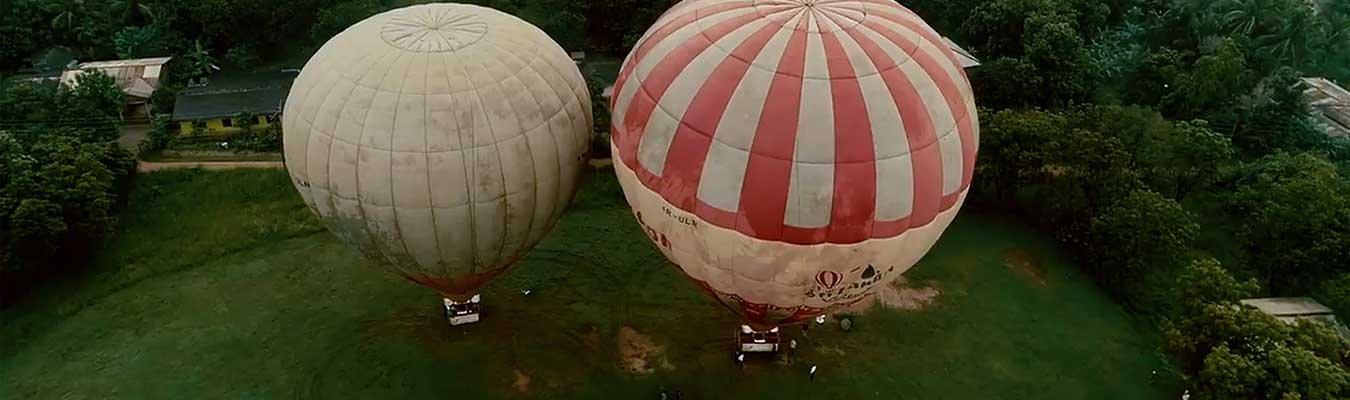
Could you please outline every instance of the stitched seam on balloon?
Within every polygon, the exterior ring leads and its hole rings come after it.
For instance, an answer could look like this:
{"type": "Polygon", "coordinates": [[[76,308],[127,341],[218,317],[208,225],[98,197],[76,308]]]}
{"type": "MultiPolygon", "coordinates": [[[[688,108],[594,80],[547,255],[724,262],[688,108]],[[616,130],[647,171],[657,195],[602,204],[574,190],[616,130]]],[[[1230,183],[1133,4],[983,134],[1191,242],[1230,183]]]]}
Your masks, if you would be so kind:
{"type": "MultiPolygon", "coordinates": [[[[365,210],[365,204],[361,198],[362,187],[360,183],[360,178],[361,174],[359,170],[355,174],[356,196],[356,203],[367,234],[377,251],[386,261],[386,268],[389,268],[400,274],[407,274],[386,252],[380,241],[376,236],[375,230],[371,228],[369,219],[365,210]]],[[[369,125],[365,123],[368,120],[370,112],[374,107],[367,107],[365,115],[362,120],[361,129],[361,134],[359,135],[358,142],[363,142],[369,125]]],[[[396,57],[386,70],[380,81],[386,80],[394,65],[404,53],[398,51],[396,57]]],[[[363,149],[360,145],[351,144],[357,147],[357,163],[358,167],[360,163],[360,154],[363,149]]],[[[329,184],[331,188],[331,173],[329,176],[329,184]]],[[[336,140],[335,136],[330,136],[331,140],[336,140]]],[[[373,103],[376,96],[372,96],[372,105],[373,103]]]]}
{"type": "MultiPolygon", "coordinates": [[[[511,203],[508,195],[503,195],[502,236],[498,243],[497,255],[494,263],[505,255],[506,243],[510,237],[510,227],[511,203]]],[[[517,121],[521,120],[520,115],[510,98],[502,81],[494,79],[494,83],[503,94],[508,108],[517,121]]],[[[498,145],[496,153],[499,166],[498,170],[500,175],[504,193],[508,191],[508,182],[505,176],[505,164],[502,160],[500,147],[498,145]]],[[[486,73],[488,70],[486,64],[487,60],[495,61],[505,67],[505,63],[494,57],[484,57],[479,63],[486,73]]],[[[512,137],[512,139],[519,138],[525,141],[528,150],[529,143],[528,130],[512,137]]],[[[530,155],[531,167],[533,170],[533,155],[531,151],[530,155]]],[[[527,240],[530,233],[527,226],[525,234],[527,240]]],[[[518,75],[507,79],[515,79],[522,82],[518,75]]],[[[533,207],[531,207],[531,224],[533,221],[533,207]]],[[[538,176],[532,175],[536,180],[538,176]]]]}
{"type": "MultiPolygon", "coordinates": [[[[491,118],[487,119],[489,130],[495,140],[492,144],[497,161],[499,177],[502,187],[503,197],[502,206],[502,231],[497,243],[498,243],[496,253],[491,260],[491,265],[496,265],[502,258],[508,233],[507,227],[509,226],[509,199],[504,199],[508,196],[506,179],[502,161],[500,144],[504,142],[504,139],[498,139],[497,132],[491,118]]],[[[478,64],[489,77],[491,76],[484,61],[480,60],[478,64]]],[[[494,84],[505,93],[499,81],[494,79],[494,84]]],[[[481,92],[476,90],[475,92],[479,97],[481,105],[482,103],[481,92]]],[[[509,138],[512,139],[526,135],[522,133],[509,138]]],[[[510,105],[510,101],[506,101],[514,113],[514,105],[510,105]]]]}
{"type": "MultiPolygon", "coordinates": [[[[575,83],[568,79],[566,74],[545,57],[539,57],[535,59],[542,60],[563,82],[567,84],[572,94],[569,98],[575,100],[580,104],[588,103],[588,99],[583,98],[578,92],[579,88],[571,86],[575,83]]],[[[524,63],[524,67],[513,75],[518,77],[524,70],[528,69],[541,77],[543,76],[528,63],[524,63]]],[[[559,99],[562,106],[559,111],[562,112],[567,112],[567,106],[571,103],[563,102],[559,94],[559,99]]],[[[489,42],[494,46],[503,50],[507,50],[494,42],[489,42]]],[[[545,123],[558,114],[557,113],[545,119],[545,123]]],[[[549,85],[552,90],[557,94],[557,88],[549,85]]],[[[584,85],[586,77],[582,76],[580,80],[584,85]]],[[[569,120],[573,119],[569,113],[569,120]]],[[[512,53],[513,57],[516,54],[512,53]]]]}
{"type": "MultiPolygon", "coordinates": [[[[429,134],[430,128],[428,123],[431,119],[430,107],[423,107],[423,131],[424,149],[423,153],[426,170],[424,171],[425,181],[425,187],[428,195],[427,202],[429,208],[434,207],[435,195],[432,189],[431,170],[429,134]]],[[[436,259],[441,261],[443,252],[441,247],[439,229],[435,211],[429,212],[433,234],[433,241],[436,259]]],[[[430,77],[430,68],[423,68],[423,84],[428,84],[430,77]]],[[[425,54],[427,64],[430,64],[432,58],[430,54],[425,54]]],[[[427,95],[422,93],[424,105],[426,103],[427,95]]],[[[437,264],[441,264],[438,260],[437,264]]]]}
{"type": "MultiPolygon", "coordinates": [[[[389,194],[391,202],[396,206],[392,209],[394,224],[394,230],[398,236],[398,241],[404,252],[403,255],[420,268],[421,264],[413,256],[409,248],[402,229],[398,211],[401,207],[398,203],[398,198],[396,194],[396,185],[394,185],[394,167],[395,161],[393,155],[390,153],[388,170],[389,180],[389,194]]],[[[399,105],[404,94],[400,91],[394,101],[394,112],[390,121],[389,140],[391,149],[396,136],[395,133],[398,123],[399,105]]],[[[401,87],[406,85],[407,78],[411,73],[412,68],[405,68],[404,73],[399,85],[401,87]]],[[[397,262],[399,258],[397,254],[393,254],[390,258],[397,262]]]]}
{"type": "MultiPolygon", "coordinates": [[[[530,216],[525,233],[525,241],[523,247],[533,241],[535,220],[538,216],[536,211],[539,205],[540,190],[539,183],[539,169],[535,162],[529,136],[530,130],[523,133],[527,151],[529,155],[532,183],[532,187],[534,192],[533,203],[533,208],[530,212],[530,216]]],[[[541,74],[520,57],[502,47],[492,43],[492,45],[514,59],[525,64],[525,67],[521,71],[528,70],[534,74],[540,81],[551,87],[541,74]]],[[[558,187],[560,193],[562,189],[561,175],[563,154],[559,152],[557,157],[559,165],[557,170],[554,170],[558,187]]],[[[548,129],[548,136],[554,145],[555,151],[557,151],[557,141],[549,121],[545,120],[541,127],[548,129]]],[[[531,90],[525,90],[529,95],[539,109],[543,110],[543,105],[531,90]]],[[[562,104],[561,97],[556,93],[556,88],[550,89],[562,104]]],[[[519,120],[519,116],[512,103],[512,110],[519,120]]],[[[524,80],[520,79],[518,74],[516,77],[524,87],[524,80]]],[[[549,218],[556,211],[549,211],[549,218]]],[[[555,193],[554,198],[560,197],[560,194],[555,193]]],[[[500,81],[498,84],[501,87],[500,81]]]]}

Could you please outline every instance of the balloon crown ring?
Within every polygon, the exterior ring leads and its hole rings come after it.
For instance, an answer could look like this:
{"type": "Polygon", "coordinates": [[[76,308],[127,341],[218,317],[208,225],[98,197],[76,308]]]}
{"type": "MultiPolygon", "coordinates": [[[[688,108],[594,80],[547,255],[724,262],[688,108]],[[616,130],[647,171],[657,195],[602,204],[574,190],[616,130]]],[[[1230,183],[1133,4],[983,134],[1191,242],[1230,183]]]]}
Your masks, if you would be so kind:
{"type": "Polygon", "coordinates": [[[381,37],[389,44],[402,49],[417,52],[445,52],[463,49],[482,39],[487,33],[488,25],[474,12],[460,12],[448,7],[433,8],[413,9],[393,16],[381,27],[381,37]]]}

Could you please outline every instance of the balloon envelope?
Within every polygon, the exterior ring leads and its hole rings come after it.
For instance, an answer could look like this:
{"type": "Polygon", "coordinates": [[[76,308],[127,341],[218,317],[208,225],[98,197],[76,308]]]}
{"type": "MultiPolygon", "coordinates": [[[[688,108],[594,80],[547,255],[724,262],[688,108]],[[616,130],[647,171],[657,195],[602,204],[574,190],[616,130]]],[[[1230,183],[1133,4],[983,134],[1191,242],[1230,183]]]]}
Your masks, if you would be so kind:
{"type": "Polygon", "coordinates": [[[332,232],[372,260],[413,281],[432,288],[453,299],[464,300],[536,244],[554,224],[575,190],[592,130],[590,92],[571,58],[541,30],[511,15],[483,7],[455,4],[429,4],[393,10],[362,20],[328,41],[301,70],[286,102],[283,123],[286,166],[306,204],[325,221],[332,232]]]}
{"type": "Polygon", "coordinates": [[[612,98],[614,167],[639,224],[665,255],[695,283],[752,324],[762,327],[797,322],[861,300],[914,265],[934,244],[961,207],[973,173],[978,139],[978,122],[971,87],[955,55],[923,20],[891,0],[686,0],[665,13],[643,37],[624,63],[612,98]]]}

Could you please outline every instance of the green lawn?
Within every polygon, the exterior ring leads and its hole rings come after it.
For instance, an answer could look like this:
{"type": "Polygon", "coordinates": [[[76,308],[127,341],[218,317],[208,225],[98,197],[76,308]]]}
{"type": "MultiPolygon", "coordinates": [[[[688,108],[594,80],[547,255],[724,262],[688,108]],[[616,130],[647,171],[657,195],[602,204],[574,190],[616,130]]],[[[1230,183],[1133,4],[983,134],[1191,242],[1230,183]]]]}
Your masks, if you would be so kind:
{"type": "Polygon", "coordinates": [[[681,389],[688,399],[753,398],[912,399],[1156,399],[1175,396],[1179,383],[1167,369],[1146,326],[1138,325],[1067,263],[1052,242],[1019,225],[976,215],[962,215],[930,256],[908,275],[912,284],[929,284],[942,291],[932,304],[917,312],[875,308],[857,318],[852,333],[830,325],[813,328],[795,359],[753,358],[742,372],[731,361],[733,319],[668,266],[636,229],[612,175],[605,171],[593,176],[556,230],[516,268],[493,283],[483,296],[487,306],[482,323],[457,329],[446,326],[433,293],[373,269],[320,228],[294,194],[283,171],[170,171],[141,176],[117,236],[83,277],[56,283],[0,315],[0,398],[269,399],[296,398],[574,398],[655,399],[658,386],[681,389]],[[626,326],[651,339],[653,374],[633,374],[621,366],[619,331],[626,326]],[[817,381],[807,382],[805,371],[812,363],[821,366],[817,381]],[[1003,259],[1021,253],[1021,269],[1008,268],[1003,259]]]}

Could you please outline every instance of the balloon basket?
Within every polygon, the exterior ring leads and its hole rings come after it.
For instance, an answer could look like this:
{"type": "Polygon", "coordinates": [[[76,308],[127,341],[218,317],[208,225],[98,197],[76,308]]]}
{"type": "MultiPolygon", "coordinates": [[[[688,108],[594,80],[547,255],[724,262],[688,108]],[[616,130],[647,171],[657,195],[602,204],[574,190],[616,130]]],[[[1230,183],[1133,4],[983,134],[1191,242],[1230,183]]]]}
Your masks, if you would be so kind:
{"type": "Polygon", "coordinates": [[[748,325],[741,325],[737,335],[740,352],[745,353],[774,353],[778,351],[781,340],[778,326],[762,331],[756,330],[748,325]]]}
{"type": "Polygon", "coordinates": [[[458,326],[478,322],[480,318],[481,306],[481,300],[480,295],[475,294],[469,301],[457,302],[447,298],[443,298],[444,309],[446,318],[451,326],[458,326]]]}

